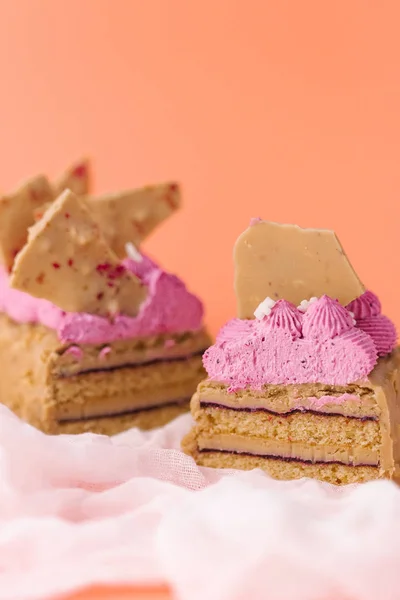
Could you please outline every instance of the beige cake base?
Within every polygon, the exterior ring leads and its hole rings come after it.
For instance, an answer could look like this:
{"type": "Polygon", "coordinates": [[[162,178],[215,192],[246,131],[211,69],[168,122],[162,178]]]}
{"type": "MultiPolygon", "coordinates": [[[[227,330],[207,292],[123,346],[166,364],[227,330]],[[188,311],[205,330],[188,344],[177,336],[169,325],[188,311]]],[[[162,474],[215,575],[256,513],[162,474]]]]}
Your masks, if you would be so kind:
{"type": "Polygon", "coordinates": [[[204,375],[202,364],[202,354],[210,342],[206,332],[156,336],[120,341],[107,345],[74,345],[71,353],[71,344],[60,344],[54,331],[37,324],[17,324],[4,315],[0,315],[0,401],[29,423],[49,434],[66,433],[94,432],[111,435],[132,427],[147,429],[163,425],[188,409],[190,398],[204,375]]]}
{"type": "Polygon", "coordinates": [[[389,356],[381,359],[367,380],[356,382],[347,386],[331,386],[322,384],[266,385],[260,390],[244,389],[231,394],[224,383],[207,380],[201,383],[191,401],[191,410],[196,425],[182,442],[182,449],[194,458],[198,465],[215,468],[248,469],[261,468],[276,479],[293,479],[311,477],[338,485],[360,482],[381,478],[400,479],[400,373],[399,349],[389,356]]]}

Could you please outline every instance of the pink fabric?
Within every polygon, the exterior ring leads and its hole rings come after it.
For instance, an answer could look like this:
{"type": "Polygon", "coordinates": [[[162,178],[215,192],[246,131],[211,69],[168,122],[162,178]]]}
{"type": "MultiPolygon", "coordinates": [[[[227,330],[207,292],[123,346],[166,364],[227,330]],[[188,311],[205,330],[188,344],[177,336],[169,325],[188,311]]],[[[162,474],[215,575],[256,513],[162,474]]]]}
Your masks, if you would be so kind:
{"type": "Polygon", "coordinates": [[[400,490],[392,483],[384,481],[340,489],[309,480],[290,482],[273,481],[261,472],[219,472],[200,468],[178,450],[180,438],[191,426],[190,416],[183,416],[163,429],[148,434],[133,430],[112,439],[93,435],[48,437],[22,423],[6,409],[0,406],[0,600],[30,600],[54,597],[92,583],[170,583],[178,600],[319,600],[344,598],[354,600],[398,600],[400,585],[400,490]]]}

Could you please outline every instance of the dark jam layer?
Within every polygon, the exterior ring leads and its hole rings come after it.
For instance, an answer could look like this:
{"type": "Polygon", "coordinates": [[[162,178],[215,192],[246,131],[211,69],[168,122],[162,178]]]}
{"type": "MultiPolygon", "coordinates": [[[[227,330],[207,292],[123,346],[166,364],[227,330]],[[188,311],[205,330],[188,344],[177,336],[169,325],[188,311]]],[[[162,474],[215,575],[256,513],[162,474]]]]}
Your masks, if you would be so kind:
{"type": "Polygon", "coordinates": [[[288,457],[273,455],[253,453],[229,450],[220,450],[204,448],[205,449],[197,450],[201,453],[212,453],[216,452],[218,453],[253,457],[288,462],[288,463],[292,462],[315,465],[339,465],[353,467],[372,467],[376,468],[379,467],[379,463],[375,464],[370,464],[362,463],[356,464],[350,463],[346,463],[339,461],[317,461],[307,460],[295,457],[288,457]]]}
{"type": "Polygon", "coordinates": [[[377,416],[365,416],[361,417],[344,415],[338,413],[322,412],[309,409],[293,409],[287,412],[283,413],[272,411],[263,407],[250,408],[248,407],[233,407],[211,402],[201,401],[199,406],[202,408],[211,408],[225,410],[231,410],[239,412],[256,413],[265,413],[280,417],[285,417],[294,414],[308,414],[325,417],[342,417],[348,419],[352,419],[360,421],[378,421],[377,416]]]}

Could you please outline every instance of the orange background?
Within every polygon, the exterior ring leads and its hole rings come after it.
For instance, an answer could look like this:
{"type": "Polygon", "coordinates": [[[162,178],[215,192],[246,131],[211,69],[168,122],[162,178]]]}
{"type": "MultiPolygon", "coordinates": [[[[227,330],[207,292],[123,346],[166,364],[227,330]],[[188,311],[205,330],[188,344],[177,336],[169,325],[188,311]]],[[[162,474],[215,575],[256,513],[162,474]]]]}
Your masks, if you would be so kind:
{"type": "Polygon", "coordinates": [[[185,209],[162,227],[146,245],[161,263],[184,277],[192,289],[205,298],[208,322],[213,331],[235,312],[231,253],[233,242],[252,216],[336,230],[362,280],[382,297],[385,311],[400,325],[399,285],[400,191],[400,4],[395,1],[241,0],[0,0],[0,182],[5,190],[25,176],[44,170],[53,176],[72,159],[88,152],[95,160],[97,192],[178,177],[184,186],[185,209]]]}

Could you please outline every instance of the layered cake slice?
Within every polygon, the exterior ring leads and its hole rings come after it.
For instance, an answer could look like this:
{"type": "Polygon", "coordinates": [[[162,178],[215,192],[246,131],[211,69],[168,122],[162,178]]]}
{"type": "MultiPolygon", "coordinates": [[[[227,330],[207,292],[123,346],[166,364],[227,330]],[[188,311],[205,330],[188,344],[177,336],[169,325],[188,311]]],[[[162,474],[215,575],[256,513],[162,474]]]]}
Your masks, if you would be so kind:
{"type": "Polygon", "coordinates": [[[202,355],[210,342],[203,325],[203,307],[198,298],[188,292],[182,281],[166,272],[141,253],[128,238],[139,241],[179,205],[179,190],[176,185],[161,185],[139,191],[99,198],[97,207],[95,198],[80,197],[68,190],[44,207],[44,213],[30,229],[25,243],[14,259],[10,274],[6,261],[0,273],[0,360],[3,368],[0,383],[0,400],[24,419],[48,433],[76,433],[85,431],[112,434],[134,426],[145,428],[160,426],[189,408],[190,398],[203,376],[202,355]],[[114,229],[121,221],[119,210],[131,219],[131,237],[126,226],[121,237],[126,242],[126,252],[122,252],[121,240],[114,229]],[[101,222],[108,215],[107,230],[103,233],[101,222]]]}
{"type": "Polygon", "coordinates": [[[255,220],[238,240],[235,249],[235,271],[239,318],[228,322],[220,332],[215,343],[203,356],[208,379],[200,383],[191,403],[195,426],[183,442],[183,449],[194,457],[199,465],[218,468],[263,469],[276,479],[313,477],[335,484],[344,484],[374,479],[399,477],[400,378],[395,326],[389,319],[381,314],[381,305],[376,295],[364,289],[333,232],[303,229],[255,220]]]}

